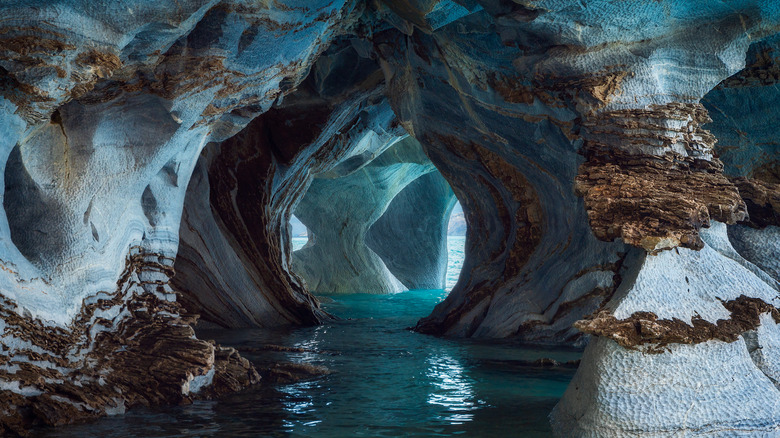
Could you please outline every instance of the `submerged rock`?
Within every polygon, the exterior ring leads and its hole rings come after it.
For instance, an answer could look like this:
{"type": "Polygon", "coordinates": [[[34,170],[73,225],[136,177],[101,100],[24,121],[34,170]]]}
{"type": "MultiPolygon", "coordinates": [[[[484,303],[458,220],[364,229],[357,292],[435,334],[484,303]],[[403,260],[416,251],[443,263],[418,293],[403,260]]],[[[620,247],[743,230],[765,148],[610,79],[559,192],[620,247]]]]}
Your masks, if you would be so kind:
{"type": "Polygon", "coordinates": [[[321,377],[330,374],[330,370],[325,367],[309,364],[293,363],[286,362],[275,364],[267,369],[261,371],[264,377],[264,381],[275,384],[285,384],[294,383],[303,380],[308,380],[321,377]]]}

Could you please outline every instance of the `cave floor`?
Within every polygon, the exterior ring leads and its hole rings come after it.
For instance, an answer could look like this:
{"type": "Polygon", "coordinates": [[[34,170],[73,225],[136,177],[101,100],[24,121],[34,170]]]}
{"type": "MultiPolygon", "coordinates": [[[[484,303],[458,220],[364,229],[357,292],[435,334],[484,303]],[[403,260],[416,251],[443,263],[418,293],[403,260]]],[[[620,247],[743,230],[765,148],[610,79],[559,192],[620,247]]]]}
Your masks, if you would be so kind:
{"type": "Polygon", "coordinates": [[[317,327],[273,331],[261,330],[200,330],[197,336],[235,347],[256,365],[266,379],[260,386],[217,401],[200,401],[191,405],[156,409],[133,409],[123,416],[104,418],[90,424],[37,431],[36,436],[53,437],[202,437],[312,436],[325,437],[363,436],[551,436],[547,415],[563,393],[574,372],[573,367],[538,367],[531,363],[541,357],[563,362],[579,359],[580,352],[575,350],[533,349],[507,343],[442,339],[416,333],[407,329],[447,294],[441,290],[419,290],[390,295],[349,295],[323,299],[325,309],[342,319],[317,327]],[[292,382],[286,377],[323,373],[327,373],[292,382]],[[292,367],[286,363],[309,364],[305,367],[292,367]]]}

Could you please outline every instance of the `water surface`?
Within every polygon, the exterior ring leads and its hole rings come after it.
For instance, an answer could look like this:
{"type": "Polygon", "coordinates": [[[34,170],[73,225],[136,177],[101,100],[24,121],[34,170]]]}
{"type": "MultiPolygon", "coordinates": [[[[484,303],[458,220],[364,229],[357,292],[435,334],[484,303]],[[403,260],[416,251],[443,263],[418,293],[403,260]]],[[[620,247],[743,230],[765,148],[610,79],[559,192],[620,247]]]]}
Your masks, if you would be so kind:
{"type": "MultiPolygon", "coordinates": [[[[477,437],[545,437],[550,435],[547,415],[562,394],[573,374],[572,369],[540,369],[527,363],[546,356],[562,362],[579,358],[579,351],[532,349],[505,342],[486,342],[442,339],[415,333],[407,329],[445,297],[447,292],[442,290],[415,290],[392,295],[360,294],[322,298],[324,309],[342,319],[316,327],[281,330],[198,331],[200,336],[245,350],[241,353],[261,369],[279,362],[307,363],[328,368],[330,374],[312,380],[280,385],[264,384],[218,401],[199,401],[189,406],[131,410],[126,415],[102,419],[92,424],[42,431],[37,435],[49,437],[310,437],[460,436],[477,437]],[[268,345],[279,345],[303,349],[289,352],[267,351],[268,345]]],[[[460,258],[450,256],[451,265],[462,262],[462,246],[460,242],[460,258]]],[[[458,277],[455,272],[448,274],[448,283],[458,277]]]]}

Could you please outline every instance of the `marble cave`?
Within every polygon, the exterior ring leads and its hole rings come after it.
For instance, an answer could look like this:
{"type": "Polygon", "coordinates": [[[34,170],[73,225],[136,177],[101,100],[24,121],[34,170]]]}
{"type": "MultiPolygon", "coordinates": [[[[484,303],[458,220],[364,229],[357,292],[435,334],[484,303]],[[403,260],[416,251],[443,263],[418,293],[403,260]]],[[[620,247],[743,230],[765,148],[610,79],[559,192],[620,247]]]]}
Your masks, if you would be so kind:
{"type": "Polygon", "coordinates": [[[0,19],[0,436],[289,436],[756,437],[780,436],[780,105],[780,0],[1,0],[0,19]],[[455,215],[465,231],[453,238],[455,215]]]}

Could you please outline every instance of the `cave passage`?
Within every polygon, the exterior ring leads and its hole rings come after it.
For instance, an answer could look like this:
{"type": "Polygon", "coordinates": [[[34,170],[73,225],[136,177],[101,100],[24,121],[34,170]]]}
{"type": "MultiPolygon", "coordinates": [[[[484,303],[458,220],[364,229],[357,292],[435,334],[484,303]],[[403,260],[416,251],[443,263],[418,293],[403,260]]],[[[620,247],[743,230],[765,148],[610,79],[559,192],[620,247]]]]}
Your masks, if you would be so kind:
{"type": "Polygon", "coordinates": [[[121,417],[108,417],[91,424],[41,432],[45,438],[95,436],[112,438],[143,437],[197,437],[215,433],[220,436],[241,437],[272,436],[279,433],[330,438],[350,436],[518,436],[535,438],[550,437],[551,431],[547,416],[572,378],[581,352],[573,349],[519,346],[514,343],[452,340],[420,334],[408,329],[445,297],[445,291],[412,290],[391,294],[348,294],[321,296],[324,310],[340,318],[319,326],[282,329],[198,330],[198,336],[232,346],[253,363],[262,374],[264,384],[218,401],[198,401],[189,406],[150,410],[138,408],[121,417]]]}
{"type": "MultiPolygon", "coordinates": [[[[151,411],[140,408],[120,418],[106,418],[89,425],[42,431],[44,437],[76,437],[87,433],[107,437],[140,437],[197,436],[215,430],[222,436],[249,437],[287,433],[296,436],[339,438],[346,436],[438,436],[442,435],[501,436],[548,437],[551,431],[547,415],[565,390],[576,369],[581,353],[579,349],[524,346],[509,342],[459,341],[424,335],[409,329],[445,298],[458,279],[463,261],[467,228],[462,207],[457,201],[450,203],[443,216],[447,252],[434,254],[448,260],[444,286],[437,289],[415,289],[383,294],[359,292],[317,295],[325,311],[338,318],[315,327],[229,330],[198,329],[197,336],[233,346],[260,370],[265,384],[217,401],[198,401],[190,406],[151,411]]],[[[308,228],[293,214],[289,221],[292,249],[297,252],[309,242],[308,228]]],[[[399,244],[411,246],[417,242],[403,239],[399,244]]]]}
{"type": "Polygon", "coordinates": [[[506,435],[621,438],[627,436],[776,436],[780,428],[780,11],[777,0],[512,0],[177,0],[175,9],[160,1],[14,0],[0,2],[0,391],[0,436],[146,436],[369,435],[506,435]],[[458,214],[469,224],[461,237],[448,236],[458,214]],[[100,419],[96,425],[63,427],[100,419]]]}
{"type": "MultiPolygon", "coordinates": [[[[461,272],[465,255],[465,245],[467,225],[465,219],[463,209],[456,200],[450,211],[445,223],[446,227],[446,252],[438,251],[431,251],[430,258],[447,263],[443,281],[431,289],[441,289],[450,292],[457,282],[461,272]]],[[[288,224],[292,236],[291,240],[292,250],[297,251],[308,245],[313,236],[309,236],[309,229],[293,214],[288,224]]],[[[409,247],[414,245],[418,242],[411,240],[400,240],[400,245],[409,247]]],[[[411,233],[406,239],[416,239],[417,234],[411,233]]],[[[403,251],[398,258],[403,258],[403,251]]],[[[441,272],[435,272],[437,276],[441,272]]]]}

